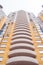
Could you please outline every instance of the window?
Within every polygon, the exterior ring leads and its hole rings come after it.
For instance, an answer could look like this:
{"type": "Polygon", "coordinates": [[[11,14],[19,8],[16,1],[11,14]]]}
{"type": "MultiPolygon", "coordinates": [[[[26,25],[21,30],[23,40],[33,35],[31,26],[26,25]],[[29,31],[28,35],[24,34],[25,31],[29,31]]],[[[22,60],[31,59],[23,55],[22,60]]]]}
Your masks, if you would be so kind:
{"type": "Polygon", "coordinates": [[[38,24],[36,27],[39,28],[38,24]]]}
{"type": "Polygon", "coordinates": [[[0,36],[2,34],[3,30],[0,30],[0,36]]]}
{"type": "Polygon", "coordinates": [[[6,24],[5,23],[0,31],[0,36],[4,30],[4,28],[6,24]]]}
{"type": "Polygon", "coordinates": [[[5,51],[4,50],[0,50],[0,53],[4,53],[5,51]]]}
{"type": "Polygon", "coordinates": [[[43,50],[40,50],[39,53],[43,54],[43,50]]]}
{"type": "Polygon", "coordinates": [[[9,42],[7,40],[3,40],[3,42],[9,42]]]}
{"type": "Polygon", "coordinates": [[[39,36],[35,36],[35,38],[41,38],[39,36]]]}
{"type": "Polygon", "coordinates": [[[42,42],[39,40],[35,41],[38,42],[42,42]]]}
{"type": "Polygon", "coordinates": [[[36,36],[38,36],[37,32],[35,35],[36,36]]]}
{"type": "Polygon", "coordinates": [[[2,28],[3,30],[6,25],[5,23],[2,28]]]}
{"type": "Polygon", "coordinates": [[[40,41],[40,38],[35,38],[36,41],[40,41]]]}
{"type": "Polygon", "coordinates": [[[41,56],[41,60],[43,61],[43,56],[41,56]]]}
{"type": "Polygon", "coordinates": [[[41,33],[41,31],[39,29],[38,31],[41,33]]]}
{"type": "Polygon", "coordinates": [[[41,36],[42,34],[43,36],[42,32],[39,32],[41,36]]]}
{"type": "Polygon", "coordinates": [[[0,42],[2,39],[3,38],[0,38],[0,42]]]}
{"type": "Polygon", "coordinates": [[[4,36],[4,38],[8,38],[8,36],[4,36]]]}
{"type": "Polygon", "coordinates": [[[6,47],[6,44],[1,44],[0,48],[1,47],[6,47]]]}
{"type": "Polygon", "coordinates": [[[37,30],[34,30],[35,33],[37,33],[37,30]]]}
{"type": "Polygon", "coordinates": [[[43,38],[43,35],[41,35],[41,38],[43,38]]]}
{"type": "Polygon", "coordinates": [[[38,27],[36,28],[40,30],[39,26],[35,26],[38,27]]]}
{"type": "Polygon", "coordinates": [[[0,63],[3,59],[3,57],[0,57],[0,63]]]}
{"type": "Polygon", "coordinates": [[[0,38],[4,37],[2,36],[4,35],[0,35],[0,38]]]}
{"type": "Polygon", "coordinates": [[[43,48],[43,44],[39,44],[38,47],[43,48]]]}

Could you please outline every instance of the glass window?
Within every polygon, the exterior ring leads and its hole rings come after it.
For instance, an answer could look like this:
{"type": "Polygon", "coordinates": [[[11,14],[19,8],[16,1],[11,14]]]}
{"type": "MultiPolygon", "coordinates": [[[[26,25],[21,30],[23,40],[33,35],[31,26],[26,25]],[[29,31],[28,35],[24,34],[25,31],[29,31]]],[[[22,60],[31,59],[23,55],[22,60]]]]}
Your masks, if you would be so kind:
{"type": "Polygon", "coordinates": [[[35,36],[35,38],[41,38],[39,36],[35,36]]]}
{"type": "Polygon", "coordinates": [[[0,53],[4,53],[5,51],[4,50],[0,50],[0,53]]]}
{"type": "Polygon", "coordinates": [[[1,47],[6,47],[6,44],[1,44],[0,48],[1,47]]]}
{"type": "Polygon", "coordinates": [[[2,34],[3,30],[0,30],[0,36],[2,34]]]}
{"type": "Polygon", "coordinates": [[[43,54],[43,50],[40,50],[39,53],[43,54]]]}
{"type": "Polygon", "coordinates": [[[3,38],[0,38],[0,42],[2,39],[3,38]]]}
{"type": "Polygon", "coordinates": [[[38,31],[41,33],[41,31],[39,29],[38,31]]]}
{"type": "Polygon", "coordinates": [[[0,35],[0,38],[4,37],[2,36],[4,35],[0,35]]]}
{"type": "Polygon", "coordinates": [[[6,24],[5,23],[0,31],[0,36],[4,30],[4,28],[6,24]]]}
{"type": "Polygon", "coordinates": [[[39,40],[35,41],[38,42],[42,42],[39,40]]]}
{"type": "Polygon", "coordinates": [[[38,44],[38,47],[43,48],[43,44],[38,44]]]}
{"type": "Polygon", "coordinates": [[[8,36],[4,36],[4,38],[8,38],[8,36]]]}
{"type": "Polygon", "coordinates": [[[3,42],[8,42],[8,40],[3,40],[3,42]]]}
{"type": "Polygon", "coordinates": [[[43,56],[41,56],[41,60],[43,61],[43,56]]]}
{"type": "Polygon", "coordinates": [[[41,38],[43,38],[43,35],[41,35],[41,38]]]}
{"type": "Polygon", "coordinates": [[[4,60],[3,59],[3,57],[0,57],[0,61],[4,60]]]}

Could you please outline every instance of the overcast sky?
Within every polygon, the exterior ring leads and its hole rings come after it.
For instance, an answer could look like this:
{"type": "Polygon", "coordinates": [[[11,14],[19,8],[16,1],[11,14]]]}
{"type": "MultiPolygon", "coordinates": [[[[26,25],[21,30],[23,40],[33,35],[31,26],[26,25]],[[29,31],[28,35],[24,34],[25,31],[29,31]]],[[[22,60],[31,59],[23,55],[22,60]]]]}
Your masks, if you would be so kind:
{"type": "Polygon", "coordinates": [[[24,10],[28,12],[32,12],[36,15],[42,10],[43,0],[0,0],[0,3],[3,7],[4,12],[8,15],[11,11],[12,12],[20,10],[24,10]]]}

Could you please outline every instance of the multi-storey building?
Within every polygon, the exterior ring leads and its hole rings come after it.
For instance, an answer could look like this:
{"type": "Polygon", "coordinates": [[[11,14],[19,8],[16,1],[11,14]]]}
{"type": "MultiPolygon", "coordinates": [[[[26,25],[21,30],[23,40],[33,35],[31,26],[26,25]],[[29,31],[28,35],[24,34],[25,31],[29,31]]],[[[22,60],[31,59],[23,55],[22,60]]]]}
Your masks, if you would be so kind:
{"type": "Polygon", "coordinates": [[[39,14],[38,16],[42,21],[43,23],[43,9],[39,14]]]}
{"type": "Polygon", "coordinates": [[[0,4],[0,43],[1,41],[5,31],[6,23],[5,25],[6,20],[6,16],[2,9],[3,8],[0,4]]]}
{"type": "Polygon", "coordinates": [[[40,20],[39,24],[42,31],[43,33],[43,10],[39,13],[38,18],[39,22],[40,20]]]}
{"type": "Polygon", "coordinates": [[[14,12],[9,15],[6,21],[5,23],[4,21],[4,25],[3,23],[4,27],[2,25],[2,29],[0,26],[1,30],[2,30],[3,27],[5,29],[3,30],[4,32],[2,38],[0,42],[0,65],[43,65],[43,36],[42,38],[43,34],[37,21],[39,21],[35,19],[37,19],[32,13],[28,13],[22,10],[19,11],[14,13],[14,12]]]}

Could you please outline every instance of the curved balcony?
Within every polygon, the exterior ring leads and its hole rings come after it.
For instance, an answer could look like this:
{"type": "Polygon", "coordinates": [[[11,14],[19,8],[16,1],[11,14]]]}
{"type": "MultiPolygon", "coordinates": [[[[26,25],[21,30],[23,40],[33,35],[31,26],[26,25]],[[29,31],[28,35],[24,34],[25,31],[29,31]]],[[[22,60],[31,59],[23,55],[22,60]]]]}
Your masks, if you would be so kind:
{"type": "Polygon", "coordinates": [[[13,57],[9,59],[8,60],[6,64],[9,65],[38,65],[38,63],[36,59],[30,57],[24,56],[16,56],[18,57],[13,57]]]}
{"type": "Polygon", "coordinates": [[[29,29],[27,25],[18,25],[20,26],[16,25],[14,26],[17,27],[23,27],[29,29]]]}
{"type": "Polygon", "coordinates": [[[18,46],[16,47],[10,48],[10,52],[11,50],[20,49],[28,49],[33,51],[36,50],[30,47],[22,46],[18,46]]]}
{"type": "Polygon", "coordinates": [[[36,58],[36,55],[34,55],[30,53],[14,53],[7,56],[10,58],[18,56],[25,56],[29,57],[36,58]]]}
{"type": "Polygon", "coordinates": [[[28,44],[24,43],[17,43],[19,44],[15,44],[10,46],[10,50],[19,49],[23,48],[26,49],[34,50],[35,49],[33,45],[28,44]]]}
{"type": "Polygon", "coordinates": [[[14,33],[20,31],[24,31],[25,33],[25,31],[29,33],[30,33],[30,31],[26,29],[16,29],[15,28],[14,33]]]}
{"type": "Polygon", "coordinates": [[[18,37],[23,38],[21,37],[27,38],[25,37],[32,39],[32,37],[31,36],[20,34],[22,35],[16,35],[12,36],[12,39],[18,37]]]}
{"type": "Polygon", "coordinates": [[[18,22],[17,24],[16,22],[16,26],[24,26],[24,27],[29,25],[27,24],[18,22]]]}
{"type": "Polygon", "coordinates": [[[19,27],[15,27],[15,29],[25,29],[29,31],[31,30],[27,27],[21,26],[17,26],[19,27]]]}
{"type": "Polygon", "coordinates": [[[16,33],[12,36],[19,35],[23,35],[21,36],[26,35],[31,37],[31,35],[26,33],[17,33],[16,35],[16,33]]]}
{"type": "Polygon", "coordinates": [[[23,38],[25,39],[21,38],[17,38],[19,39],[12,40],[11,43],[14,43],[19,41],[20,42],[24,41],[27,42],[25,41],[32,43],[33,43],[33,41],[28,39],[23,38]]]}
{"type": "Polygon", "coordinates": [[[21,37],[17,36],[19,37],[15,36],[17,37],[12,38],[12,40],[19,39],[17,38],[27,39],[32,40],[32,38],[28,37],[21,36],[23,37],[21,37]]]}
{"type": "Polygon", "coordinates": [[[24,31],[19,31],[14,33],[13,34],[13,35],[20,34],[25,34],[26,36],[26,34],[30,36],[32,35],[28,32],[24,31]]]}
{"type": "Polygon", "coordinates": [[[33,55],[34,58],[36,55],[34,51],[26,49],[16,49],[14,50],[13,50],[9,52],[9,56],[12,55],[13,56],[16,52],[16,54],[19,53],[26,53],[30,55],[30,54],[33,55]]]}
{"type": "Polygon", "coordinates": [[[20,43],[24,43],[28,44],[33,45],[33,43],[26,41],[16,41],[12,43],[11,44],[11,45],[20,43]]]}

